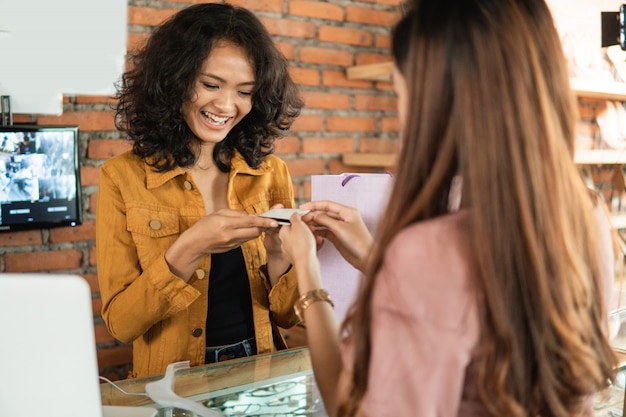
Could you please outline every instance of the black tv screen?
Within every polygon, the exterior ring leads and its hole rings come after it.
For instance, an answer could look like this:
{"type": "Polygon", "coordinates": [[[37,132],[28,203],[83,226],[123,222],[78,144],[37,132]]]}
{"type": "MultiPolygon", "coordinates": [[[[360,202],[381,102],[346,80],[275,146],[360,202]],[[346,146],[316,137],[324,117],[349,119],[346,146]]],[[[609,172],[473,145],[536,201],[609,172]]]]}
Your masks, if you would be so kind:
{"type": "Polygon", "coordinates": [[[75,226],[82,223],[80,180],[78,156],[78,126],[13,125],[0,127],[0,231],[8,231],[65,226],[75,226]]]}

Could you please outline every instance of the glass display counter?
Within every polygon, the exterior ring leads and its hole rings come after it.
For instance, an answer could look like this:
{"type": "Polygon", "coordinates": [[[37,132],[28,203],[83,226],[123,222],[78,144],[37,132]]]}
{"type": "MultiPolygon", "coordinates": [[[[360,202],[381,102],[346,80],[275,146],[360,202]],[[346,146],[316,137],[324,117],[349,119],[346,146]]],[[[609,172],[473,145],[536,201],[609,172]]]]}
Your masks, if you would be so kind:
{"type": "MultiPolygon", "coordinates": [[[[282,351],[272,354],[255,356],[176,371],[173,389],[177,395],[199,403],[221,416],[285,417],[290,416],[327,417],[320,395],[313,378],[308,348],[301,348],[282,351]]],[[[145,378],[119,381],[115,383],[123,392],[109,384],[101,384],[101,393],[103,405],[145,406],[157,409],[159,417],[198,417],[195,413],[181,409],[161,406],[155,403],[145,395],[145,384],[162,379],[163,375],[145,378]]],[[[618,376],[617,384],[598,395],[594,417],[617,417],[623,415],[624,383],[626,373],[622,371],[618,376]]],[[[612,315],[613,322],[621,324],[619,331],[614,330],[613,341],[621,361],[622,369],[626,369],[626,310],[619,312],[619,317],[612,315]]]]}
{"type": "MultiPolygon", "coordinates": [[[[301,416],[323,417],[327,416],[313,378],[308,348],[284,350],[276,353],[232,360],[224,362],[180,370],[175,373],[173,390],[178,396],[192,400],[201,404],[222,416],[261,416],[266,417],[301,416]]],[[[102,405],[144,406],[156,408],[160,417],[196,417],[197,414],[181,409],[161,406],[153,402],[146,394],[145,384],[162,379],[163,375],[145,378],[124,380],[115,382],[118,389],[107,383],[101,385],[102,405]]]]}

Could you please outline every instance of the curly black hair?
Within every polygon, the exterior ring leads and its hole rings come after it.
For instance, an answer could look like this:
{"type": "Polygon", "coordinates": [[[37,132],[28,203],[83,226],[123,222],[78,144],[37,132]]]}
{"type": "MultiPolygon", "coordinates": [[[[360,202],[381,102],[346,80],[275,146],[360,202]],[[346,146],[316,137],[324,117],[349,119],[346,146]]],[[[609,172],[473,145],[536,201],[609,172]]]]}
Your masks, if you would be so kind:
{"type": "Polygon", "coordinates": [[[132,57],[132,67],[123,74],[117,86],[116,127],[127,134],[133,142],[133,151],[158,171],[168,171],[178,166],[187,167],[195,164],[198,140],[184,120],[181,106],[194,95],[194,83],[203,63],[218,41],[227,41],[245,49],[253,62],[255,74],[255,85],[252,97],[252,109],[229,133],[225,139],[215,145],[213,158],[221,171],[228,172],[234,149],[238,150],[250,166],[256,169],[274,149],[274,139],[282,136],[299,114],[303,104],[296,86],[289,74],[287,62],[258,18],[250,10],[226,4],[207,3],[194,5],[181,10],[156,29],[138,53],[132,57]]]}

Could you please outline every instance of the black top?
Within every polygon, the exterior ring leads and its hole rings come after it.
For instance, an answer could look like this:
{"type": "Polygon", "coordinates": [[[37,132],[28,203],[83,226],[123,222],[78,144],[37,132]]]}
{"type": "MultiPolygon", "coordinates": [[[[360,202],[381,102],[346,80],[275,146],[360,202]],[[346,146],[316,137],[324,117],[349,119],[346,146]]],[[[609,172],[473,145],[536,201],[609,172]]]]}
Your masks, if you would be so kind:
{"type": "Polygon", "coordinates": [[[209,277],[208,306],[208,313],[206,325],[206,346],[209,347],[235,343],[255,336],[252,311],[252,302],[247,272],[241,246],[227,252],[211,255],[211,268],[209,277]]]}

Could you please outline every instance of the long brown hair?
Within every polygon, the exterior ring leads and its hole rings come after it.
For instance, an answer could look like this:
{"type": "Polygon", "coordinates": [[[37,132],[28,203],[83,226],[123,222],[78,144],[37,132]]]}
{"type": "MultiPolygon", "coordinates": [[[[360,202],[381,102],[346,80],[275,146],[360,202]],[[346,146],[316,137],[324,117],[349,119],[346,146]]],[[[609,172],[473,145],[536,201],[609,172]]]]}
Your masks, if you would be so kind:
{"type": "Polygon", "coordinates": [[[467,208],[469,253],[481,323],[481,342],[473,360],[478,372],[479,395],[489,411],[496,416],[568,416],[580,413],[586,396],[605,387],[613,377],[616,360],[606,338],[603,318],[606,314],[601,289],[594,204],[573,161],[576,109],[559,38],[544,0],[416,0],[393,32],[393,59],[407,83],[409,102],[395,181],[388,206],[379,227],[370,270],[365,275],[361,292],[343,327],[354,343],[355,357],[352,392],[339,413],[352,415],[367,388],[370,359],[371,301],[375,277],[383,261],[385,250],[400,230],[413,223],[445,214],[450,184],[455,174],[463,177],[463,206],[467,208]]]}

